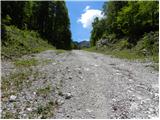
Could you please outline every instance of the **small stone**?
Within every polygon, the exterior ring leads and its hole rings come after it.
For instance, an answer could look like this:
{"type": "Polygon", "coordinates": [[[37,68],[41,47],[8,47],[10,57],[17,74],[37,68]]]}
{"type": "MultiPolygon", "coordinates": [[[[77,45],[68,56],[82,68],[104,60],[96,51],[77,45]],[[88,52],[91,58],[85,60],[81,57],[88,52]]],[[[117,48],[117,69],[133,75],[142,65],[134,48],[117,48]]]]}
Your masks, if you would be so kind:
{"type": "Polygon", "coordinates": [[[90,113],[94,110],[86,109],[87,112],[90,113]]]}
{"type": "Polygon", "coordinates": [[[70,99],[72,97],[71,93],[66,93],[65,95],[65,99],[70,99]]]}
{"type": "Polygon", "coordinates": [[[33,92],[34,95],[36,95],[36,92],[33,92]]]}
{"type": "Polygon", "coordinates": [[[64,104],[64,101],[60,99],[57,99],[55,102],[55,104],[60,105],[64,104]]]}
{"type": "Polygon", "coordinates": [[[10,102],[12,102],[16,100],[17,96],[13,95],[11,95],[10,98],[10,102]]]}
{"type": "Polygon", "coordinates": [[[41,115],[37,117],[39,118],[37,119],[42,119],[42,115],[41,115]]]}
{"type": "Polygon", "coordinates": [[[52,65],[56,65],[56,63],[52,63],[52,65]]]}
{"type": "Polygon", "coordinates": [[[80,72],[79,70],[79,74],[82,74],[81,70],[80,72]]]}
{"type": "Polygon", "coordinates": [[[27,108],[27,111],[31,112],[32,110],[32,108],[27,108]]]}
{"type": "Polygon", "coordinates": [[[149,108],[150,113],[151,112],[154,112],[154,109],[153,108],[149,108]]]}
{"type": "Polygon", "coordinates": [[[72,76],[69,76],[69,79],[72,79],[72,76]]]}
{"type": "Polygon", "coordinates": [[[97,67],[99,65],[96,64],[93,66],[97,67]]]}
{"type": "Polygon", "coordinates": [[[80,79],[83,79],[83,76],[79,76],[80,79]]]}
{"type": "Polygon", "coordinates": [[[95,118],[95,115],[92,115],[91,118],[95,118]]]}

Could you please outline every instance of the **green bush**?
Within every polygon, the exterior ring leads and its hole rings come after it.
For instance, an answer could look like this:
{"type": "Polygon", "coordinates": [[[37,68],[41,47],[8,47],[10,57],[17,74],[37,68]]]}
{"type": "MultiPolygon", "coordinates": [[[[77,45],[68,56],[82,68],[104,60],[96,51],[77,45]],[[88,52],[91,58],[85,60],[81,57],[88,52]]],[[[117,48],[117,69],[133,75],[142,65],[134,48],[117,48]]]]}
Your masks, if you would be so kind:
{"type": "Polygon", "coordinates": [[[159,33],[157,30],[156,32],[152,32],[144,34],[144,36],[138,41],[136,47],[135,45],[135,49],[137,52],[138,50],[140,54],[149,55],[158,55],[159,49],[159,33]]]}
{"type": "Polygon", "coordinates": [[[142,38],[144,41],[144,46],[150,54],[154,54],[158,53],[159,49],[159,32],[151,32],[146,34],[145,34],[143,38],[142,38]]]}

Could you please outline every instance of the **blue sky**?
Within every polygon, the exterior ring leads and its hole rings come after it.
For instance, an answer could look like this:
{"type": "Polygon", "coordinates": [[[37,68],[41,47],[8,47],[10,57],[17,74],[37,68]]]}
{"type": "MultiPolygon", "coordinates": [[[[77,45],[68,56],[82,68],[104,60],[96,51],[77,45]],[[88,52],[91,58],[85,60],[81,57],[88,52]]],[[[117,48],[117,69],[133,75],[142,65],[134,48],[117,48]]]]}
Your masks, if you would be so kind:
{"type": "Polygon", "coordinates": [[[66,3],[68,10],[70,19],[71,27],[72,37],[73,41],[77,41],[79,42],[85,40],[89,40],[90,36],[91,28],[92,30],[91,23],[95,17],[103,18],[102,17],[104,16],[101,13],[102,8],[104,1],[73,1],[66,1],[66,3]]]}

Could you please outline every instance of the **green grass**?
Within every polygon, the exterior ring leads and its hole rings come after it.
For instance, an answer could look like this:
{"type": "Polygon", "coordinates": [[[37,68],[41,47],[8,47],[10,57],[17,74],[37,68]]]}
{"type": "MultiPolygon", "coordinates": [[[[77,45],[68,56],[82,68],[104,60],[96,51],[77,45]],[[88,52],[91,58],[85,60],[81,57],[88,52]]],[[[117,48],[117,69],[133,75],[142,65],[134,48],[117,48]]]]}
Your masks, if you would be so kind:
{"type": "Polygon", "coordinates": [[[59,54],[65,53],[63,52],[66,52],[66,50],[58,49],[56,51],[57,56],[59,54]]]}
{"type": "MultiPolygon", "coordinates": [[[[1,89],[3,94],[3,97],[7,97],[11,95],[11,94],[15,94],[20,91],[22,90],[24,84],[30,75],[32,73],[28,72],[19,72],[21,73],[16,73],[12,74],[9,76],[4,78],[3,76],[1,84],[2,85],[1,89]]],[[[27,83],[27,85],[30,85],[30,83],[27,83]]]]}
{"type": "Polygon", "coordinates": [[[90,47],[92,48],[85,49],[83,49],[87,51],[101,53],[107,55],[111,55],[113,57],[121,58],[121,59],[136,60],[145,61],[146,59],[150,59],[149,60],[154,62],[157,63],[159,62],[159,57],[155,55],[149,56],[147,56],[147,57],[141,54],[138,54],[138,51],[134,51],[133,49],[124,49],[122,50],[110,48],[105,47],[107,48],[96,49],[96,47],[90,47]]]}
{"type": "Polygon", "coordinates": [[[124,59],[132,60],[141,59],[143,60],[145,58],[142,56],[140,56],[135,52],[128,50],[122,50],[120,51],[108,51],[105,53],[110,54],[111,52],[111,56],[112,55],[119,58],[124,59]]]}
{"type": "Polygon", "coordinates": [[[38,65],[38,60],[37,60],[33,58],[32,59],[24,60],[16,60],[13,62],[16,67],[27,67],[34,66],[38,65]]]}
{"type": "Polygon", "coordinates": [[[51,63],[56,61],[52,59],[44,59],[46,60],[42,60],[42,63],[46,64],[51,63]]]}
{"type": "Polygon", "coordinates": [[[49,102],[45,105],[46,106],[42,105],[38,106],[37,110],[35,112],[40,116],[41,114],[41,119],[44,119],[53,117],[55,108],[55,103],[52,101],[51,101],[49,102]]]}
{"type": "Polygon", "coordinates": [[[2,58],[8,59],[12,59],[20,57],[26,54],[36,53],[47,50],[55,50],[55,47],[51,46],[53,45],[48,44],[47,40],[42,39],[38,33],[37,32],[25,30],[21,30],[14,26],[5,26],[5,37],[2,38],[2,43],[1,52],[2,58]]]}
{"type": "MultiPolygon", "coordinates": [[[[15,95],[22,90],[24,86],[26,87],[30,87],[32,83],[31,79],[30,81],[29,78],[30,77],[32,76],[35,80],[37,77],[37,75],[38,77],[40,73],[38,72],[34,72],[34,73],[30,70],[25,70],[27,71],[22,71],[17,73],[13,73],[8,76],[4,77],[2,77],[1,86],[2,84],[1,89],[3,94],[3,98],[5,99],[9,97],[11,95],[15,95]]],[[[3,102],[3,99],[2,100],[3,102]]]]}
{"type": "Polygon", "coordinates": [[[36,94],[37,92],[37,95],[47,96],[50,92],[51,94],[52,89],[50,85],[46,86],[47,87],[37,89],[36,94]]]}
{"type": "Polygon", "coordinates": [[[47,59],[39,61],[37,59],[33,58],[25,60],[20,60],[18,59],[13,61],[14,65],[19,68],[27,68],[32,66],[36,66],[42,63],[43,65],[51,63],[56,62],[55,60],[51,59],[47,59]]]}
{"type": "Polygon", "coordinates": [[[3,119],[14,119],[12,118],[17,119],[18,119],[18,113],[13,113],[10,111],[5,111],[5,114],[3,115],[2,116],[3,119]]]}

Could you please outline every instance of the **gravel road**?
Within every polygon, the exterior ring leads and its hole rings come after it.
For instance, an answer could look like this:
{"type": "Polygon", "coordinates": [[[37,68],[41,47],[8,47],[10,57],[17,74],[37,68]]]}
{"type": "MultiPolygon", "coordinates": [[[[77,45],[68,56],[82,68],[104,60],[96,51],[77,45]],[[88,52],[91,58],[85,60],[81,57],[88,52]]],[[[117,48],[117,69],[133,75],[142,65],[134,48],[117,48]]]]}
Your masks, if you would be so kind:
{"type": "MultiPolygon", "coordinates": [[[[79,50],[74,50],[67,52],[59,54],[52,50],[48,50],[41,53],[28,56],[24,56],[22,59],[34,58],[40,61],[49,60],[51,61],[46,63],[42,62],[36,66],[31,67],[32,71],[38,71],[38,73],[44,73],[35,78],[29,77],[28,80],[33,82],[28,87],[24,85],[20,93],[13,94],[16,96],[16,100],[13,103],[9,100],[12,94],[6,98],[3,95],[6,92],[2,90],[2,119],[3,117],[4,119],[8,111],[12,113],[17,113],[15,118],[43,118],[43,112],[40,112],[33,114],[33,111],[36,111],[38,105],[46,104],[46,102],[50,102],[52,100],[57,105],[54,110],[54,114],[50,114],[45,118],[73,118],[77,119],[82,118],[98,119],[105,118],[119,118],[123,119],[138,118],[157,118],[159,115],[159,94],[158,71],[155,71],[153,68],[149,67],[151,63],[150,62],[144,63],[136,61],[130,61],[111,57],[106,55],[79,50]],[[37,89],[45,86],[50,85],[54,90],[47,94],[47,97],[37,95],[37,89]],[[15,104],[20,107],[16,108],[11,104],[15,104]],[[17,112],[16,110],[20,110],[17,112]]],[[[20,70],[14,66],[12,62],[2,62],[2,77],[5,77],[18,71],[20,70]]],[[[52,112],[52,109],[48,109],[52,112]]]]}

